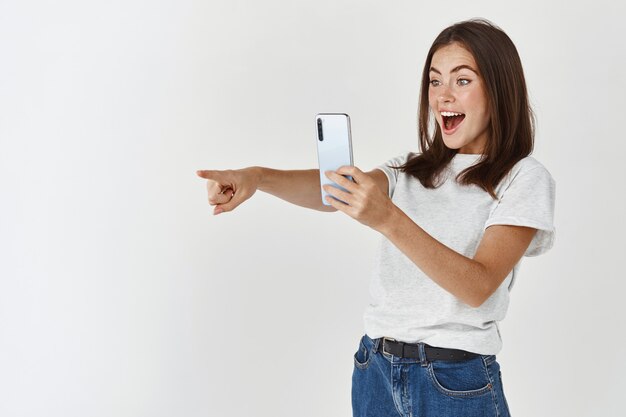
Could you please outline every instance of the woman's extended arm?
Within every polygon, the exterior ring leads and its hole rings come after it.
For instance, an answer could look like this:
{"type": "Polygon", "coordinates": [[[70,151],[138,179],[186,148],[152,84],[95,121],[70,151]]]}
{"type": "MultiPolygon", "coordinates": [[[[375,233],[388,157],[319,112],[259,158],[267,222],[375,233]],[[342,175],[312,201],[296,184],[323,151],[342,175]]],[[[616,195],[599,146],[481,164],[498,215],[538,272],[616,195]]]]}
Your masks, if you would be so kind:
{"type": "Polygon", "coordinates": [[[316,210],[329,212],[337,210],[331,206],[327,206],[323,204],[321,199],[319,169],[299,170],[280,170],[262,167],[251,167],[257,174],[259,179],[258,186],[259,190],[273,195],[286,201],[299,206],[316,210]]]}
{"type": "Polygon", "coordinates": [[[250,197],[258,190],[271,194],[293,204],[320,211],[332,212],[337,210],[331,206],[327,206],[322,203],[320,188],[319,170],[315,169],[305,170],[279,170],[255,166],[237,170],[207,170],[197,171],[198,176],[207,180],[207,188],[209,204],[215,206],[214,214],[231,211],[250,197]]]}

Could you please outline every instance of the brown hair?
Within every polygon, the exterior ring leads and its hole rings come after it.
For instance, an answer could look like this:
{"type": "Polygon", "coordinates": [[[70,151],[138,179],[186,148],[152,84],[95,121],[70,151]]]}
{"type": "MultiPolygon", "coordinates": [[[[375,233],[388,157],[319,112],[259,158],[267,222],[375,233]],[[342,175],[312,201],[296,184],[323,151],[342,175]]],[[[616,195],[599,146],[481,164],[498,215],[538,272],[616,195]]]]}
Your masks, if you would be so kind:
{"type": "Polygon", "coordinates": [[[427,188],[437,188],[440,184],[434,185],[439,175],[458,151],[445,146],[439,124],[435,122],[435,132],[432,136],[428,126],[430,117],[428,92],[429,86],[429,71],[434,53],[440,48],[456,42],[466,49],[473,55],[484,83],[489,105],[490,120],[488,139],[479,162],[462,171],[455,179],[460,183],[466,185],[475,184],[481,187],[496,200],[495,187],[518,161],[529,155],[533,151],[535,124],[535,118],[529,104],[526,85],[520,58],[512,41],[501,29],[485,19],[472,19],[457,23],[443,30],[434,41],[427,55],[422,77],[418,118],[418,126],[421,154],[413,154],[404,165],[397,168],[416,178],[427,188]]]}

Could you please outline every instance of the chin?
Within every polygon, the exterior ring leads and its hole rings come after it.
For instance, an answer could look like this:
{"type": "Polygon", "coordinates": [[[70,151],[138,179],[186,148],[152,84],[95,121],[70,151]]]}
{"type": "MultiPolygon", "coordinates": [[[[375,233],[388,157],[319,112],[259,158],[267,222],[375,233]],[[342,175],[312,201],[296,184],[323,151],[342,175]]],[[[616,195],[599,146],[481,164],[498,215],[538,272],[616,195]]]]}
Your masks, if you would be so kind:
{"type": "Polygon", "coordinates": [[[457,141],[452,142],[449,140],[445,139],[445,136],[442,135],[443,142],[445,146],[449,149],[458,150],[464,146],[465,144],[461,142],[457,141]]]}

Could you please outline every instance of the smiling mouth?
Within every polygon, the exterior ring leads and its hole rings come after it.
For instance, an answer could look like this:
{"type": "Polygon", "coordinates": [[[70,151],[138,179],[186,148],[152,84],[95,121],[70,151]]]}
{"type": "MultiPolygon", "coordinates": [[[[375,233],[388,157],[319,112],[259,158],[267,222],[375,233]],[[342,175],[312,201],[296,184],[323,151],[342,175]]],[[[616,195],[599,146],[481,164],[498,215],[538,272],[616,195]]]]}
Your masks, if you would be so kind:
{"type": "Polygon", "coordinates": [[[465,114],[460,114],[462,115],[448,116],[442,116],[444,130],[451,131],[455,129],[464,119],[465,118],[465,114]]]}

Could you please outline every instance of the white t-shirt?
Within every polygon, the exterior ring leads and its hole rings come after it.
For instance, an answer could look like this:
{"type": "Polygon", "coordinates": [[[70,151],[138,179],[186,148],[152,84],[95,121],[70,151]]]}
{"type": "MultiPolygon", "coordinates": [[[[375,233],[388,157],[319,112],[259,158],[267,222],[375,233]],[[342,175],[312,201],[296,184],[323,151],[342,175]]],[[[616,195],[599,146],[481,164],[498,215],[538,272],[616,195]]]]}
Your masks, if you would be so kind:
{"type": "MultiPolygon", "coordinates": [[[[548,170],[534,158],[529,156],[519,161],[495,188],[498,201],[477,185],[461,185],[454,180],[456,175],[479,160],[480,154],[456,154],[444,172],[445,181],[439,188],[427,189],[416,178],[384,165],[400,166],[412,154],[406,153],[376,167],[387,174],[389,185],[389,195],[394,203],[418,225],[434,238],[459,253],[472,259],[487,227],[498,224],[528,226],[538,230],[524,256],[540,255],[552,247],[556,232],[553,224],[555,197],[555,182],[548,170]]],[[[389,337],[409,343],[422,342],[438,347],[454,348],[487,355],[496,354],[501,350],[502,342],[497,323],[505,317],[509,302],[509,293],[514,283],[520,264],[516,265],[500,286],[483,305],[477,308],[469,306],[435,283],[387,239],[383,236],[380,242],[370,283],[371,302],[364,314],[365,331],[370,338],[389,337]]]]}

